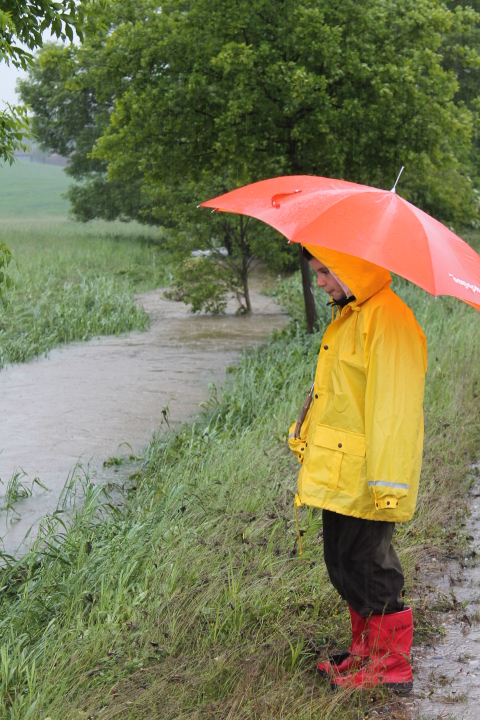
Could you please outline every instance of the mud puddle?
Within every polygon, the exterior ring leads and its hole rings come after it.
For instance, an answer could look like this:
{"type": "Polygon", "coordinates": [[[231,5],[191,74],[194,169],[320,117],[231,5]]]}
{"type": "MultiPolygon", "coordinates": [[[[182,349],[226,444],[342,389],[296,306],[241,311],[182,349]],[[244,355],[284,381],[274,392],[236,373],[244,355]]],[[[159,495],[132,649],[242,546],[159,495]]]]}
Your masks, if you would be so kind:
{"type": "Polygon", "coordinates": [[[163,290],[143,294],[140,299],[150,317],[151,326],[148,332],[95,339],[85,343],[76,343],[51,351],[48,357],[3,369],[0,373],[0,393],[2,409],[0,420],[0,508],[8,504],[5,496],[7,483],[17,472],[24,494],[36,477],[49,489],[34,486],[32,495],[17,500],[14,505],[16,512],[0,512],[0,535],[3,539],[3,550],[11,555],[27,549],[23,539],[31,526],[35,529],[42,517],[54,510],[66,481],[73,474],[88,475],[97,483],[119,479],[129,468],[103,467],[103,462],[111,456],[138,454],[161,425],[164,407],[168,407],[170,425],[177,424],[198,410],[199,404],[207,399],[210,384],[222,385],[226,378],[226,367],[239,359],[242,350],[262,343],[274,329],[283,327],[288,320],[273,300],[260,294],[260,280],[252,286],[253,316],[235,316],[236,302],[229,303],[226,316],[192,316],[183,304],[163,299],[163,290]]]}
{"type": "Polygon", "coordinates": [[[432,595],[431,600],[438,608],[437,619],[439,628],[444,627],[444,636],[435,641],[432,646],[414,650],[413,656],[415,717],[421,720],[478,720],[480,716],[480,490],[480,477],[477,469],[476,479],[466,498],[470,515],[464,526],[471,544],[461,556],[437,560],[429,572],[432,595]]]}

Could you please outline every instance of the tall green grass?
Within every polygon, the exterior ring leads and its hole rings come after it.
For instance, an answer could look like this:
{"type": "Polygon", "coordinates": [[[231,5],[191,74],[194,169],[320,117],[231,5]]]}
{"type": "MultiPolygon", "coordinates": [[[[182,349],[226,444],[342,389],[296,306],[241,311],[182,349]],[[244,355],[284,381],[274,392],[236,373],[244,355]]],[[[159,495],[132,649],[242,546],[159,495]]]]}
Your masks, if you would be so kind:
{"type": "MultiPolygon", "coordinates": [[[[347,610],[329,584],[322,557],[321,513],[311,509],[301,511],[304,553],[298,557],[293,502],[298,464],[288,451],[285,431],[296,417],[313,374],[321,336],[306,336],[298,325],[273,336],[266,348],[244,355],[220,399],[213,395],[202,416],[171,434],[160,433],[146,450],[143,467],[124,499],[124,507],[106,516],[100,489],[86,484],[86,501],[67,526],[61,513],[48,521],[34,549],[19,561],[8,560],[0,581],[0,718],[126,718],[137,720],[152,718],[289,718],[356,719],[386,701],[382,694],[332,693],[315,674],[316,662],[338,643],[348,642],[347,610]]],[[[480,439],[479,389],[480,317],[473,309],[451,299],[434,299],[397,278],[396,289],[410,303],[427,334],[430,360],[425,399],[426,417],[425,456],[417,511],[412,521],[397,527],[395,542],[406,571],[406,601],[413,603],[417,641],[436,628],[414,567],[433,553],[451,552],[450,542],[464,542],[460,522],[464,510],[462,497],[480,439]]]]}
{"type": "Polygon", "coordinates": [[[8,295],[7,308],[0,307],[0,367],[6,363],[21,362],[46,352],[54,346],[76,340],[85,340],[96,335],[117,334],[135,329],[142,330],[148,327],[148,318],[142,307],[135,304],[134,293],[165,285],[168,280],[168,256],[163,250],[158,230],[134,224],[93,222],[83,225],[67,219],[68,203],[61,197],[67,186],[67,179],[61,168],[22,162],[8,168],[0,168],[0,241],[5,242],[14,255],[15,263],[9,266],[15,285],[8,295]]]}
{"type": "Polygon", "coordinates": [[[7,308],[0,308],[0,364],[24,361],[46,352],[54,346],[75,340],[86,340],[95,335],[116,334],[135,329],[143,330],[148,327],[148,318],[142,307],[135,304],[133,293],[164,285],[167,277],[167,264],[160,244],[152,235],[145,237],[122,226],[112,229],[99,223],[84,227],[72,222],[19,222],[4,223],[0,231],[2,237],[14,254],[16,265],[12,273],[15,285],[9,294],[7,308]]]}

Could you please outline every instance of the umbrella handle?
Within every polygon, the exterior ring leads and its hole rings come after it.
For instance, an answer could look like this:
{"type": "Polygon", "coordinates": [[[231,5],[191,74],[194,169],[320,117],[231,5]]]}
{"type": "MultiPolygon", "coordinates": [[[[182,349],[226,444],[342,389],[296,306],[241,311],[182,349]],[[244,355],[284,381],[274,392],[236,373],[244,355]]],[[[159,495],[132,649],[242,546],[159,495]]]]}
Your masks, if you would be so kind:
{"type": "Polygon", "coordinates": [[[294,437],[300,440],[300,434],[302,426],[312,401],[314,388],[314,382],[306,398],[301,411],[300,416],[298,420],[295,428],[294,437]]]}

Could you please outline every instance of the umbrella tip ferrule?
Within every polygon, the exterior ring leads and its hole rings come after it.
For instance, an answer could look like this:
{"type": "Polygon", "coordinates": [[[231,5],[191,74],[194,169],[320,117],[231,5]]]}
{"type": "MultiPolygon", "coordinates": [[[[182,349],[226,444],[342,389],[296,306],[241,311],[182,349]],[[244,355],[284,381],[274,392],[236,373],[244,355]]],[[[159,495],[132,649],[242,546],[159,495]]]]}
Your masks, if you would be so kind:
{"type": "Polygon", "coordinates": [[[395,194],[396,192],[396,187],[402,173],[404,169],[404,166],[402,166],[400,171],[398,175],[394,185],[392,189],[391,188],[391,192],[395,194]]]}

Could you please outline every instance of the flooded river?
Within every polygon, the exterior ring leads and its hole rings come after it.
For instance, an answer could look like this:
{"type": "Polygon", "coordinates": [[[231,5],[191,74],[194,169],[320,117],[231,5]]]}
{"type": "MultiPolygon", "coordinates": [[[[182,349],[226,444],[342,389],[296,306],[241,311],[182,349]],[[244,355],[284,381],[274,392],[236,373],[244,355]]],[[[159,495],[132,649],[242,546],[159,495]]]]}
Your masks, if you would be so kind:
{"type": "Polygon", "coordinates": [[[7,483],[14,473],[22,471],[27,475],[21,481],[28,485],[37,476],[49,491],[35,490],[33,495],[15,503],[16,514],[0,513],[0,531],[5,553],[21,552],[27,545],[22,543],[27,530],[55,508],[66,479],[78,462],[99,482],[105,474],[102,468],[104,461],[111,456],[140,452],[161,425],[163,409],[168,406],[170,424],[178,423],[197,411],[199,404],[208,397],[209,384],[221,385],[226,380],[226,367],[238,360],[242,350],[263,342],[274,328],[284,327],[287,318],[273,301],[252,289],[253,316],[235,316],[236,303],[229,304],[226,316],[192,316],[183,304],[163,299],[161,291],[152,291],[141,296],[140,300],[150,316],[151,327],[148,332],[95,339],[85,343],[77,343],[51,351],[48,357],[6,368],[0,372],[0,393],[2,408],[0,420],[0,505],[5,506],[5,491],[7,483]]]}

